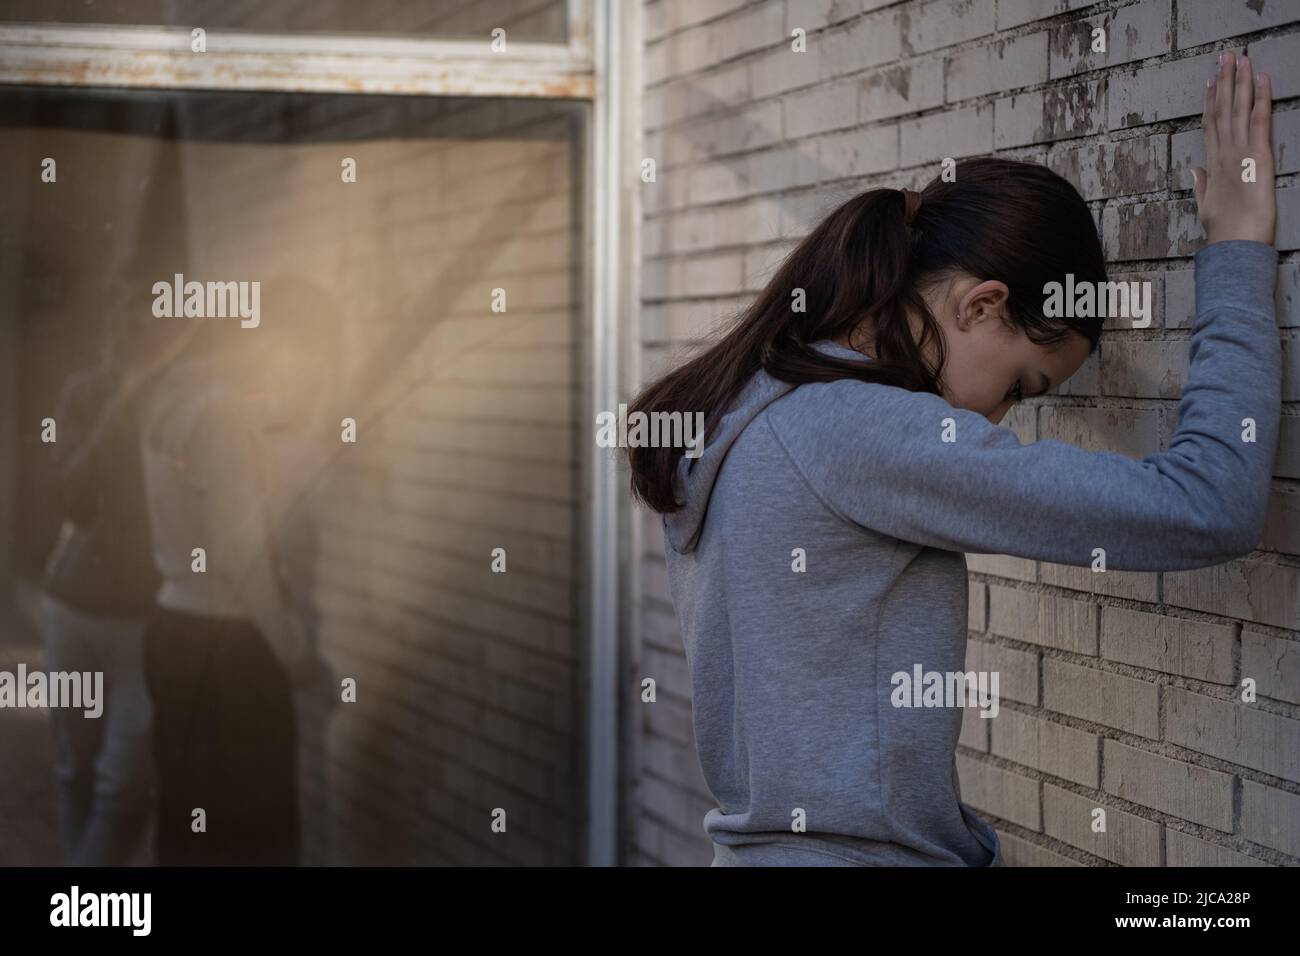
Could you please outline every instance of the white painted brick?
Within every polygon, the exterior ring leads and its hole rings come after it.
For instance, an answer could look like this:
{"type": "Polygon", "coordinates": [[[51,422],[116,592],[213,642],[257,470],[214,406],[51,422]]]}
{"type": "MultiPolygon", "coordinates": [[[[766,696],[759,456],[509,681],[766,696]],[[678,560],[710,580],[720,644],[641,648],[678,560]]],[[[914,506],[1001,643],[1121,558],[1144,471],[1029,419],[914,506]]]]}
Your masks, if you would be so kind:
{"type": "MultiPolygon", "coordinates": [[[[1178,269],[1165,273],[1166,328],[1191,328],[1195,315],[1195,292],[1194,269],[1178,269]]],[[[1300,327],[1300,262],[1290,262],[1279,265],[1275,298],[1277,323],[1280,327],[1289,328],[1300,327]]]]}
{"type": "Polygon", "coordinates": [[[1036,441],[1038,437],[1037,430],[1037,412],[1032,400],[1012,407],[1002,421],[1000,426],[1009,428],[1016,433],[1018,440],[1023,444],[1036,441]]]}
{"type": "Polygon", "coordinates": [[[1275,487],[1270,494],[1269,507],[1261,548],[1291,555],[1300,555],[1300,492],[1290,492],[1275,487]]]}
{"type": "MultiPolygon", "coordinates": [[[[1203,133],[1198,123],[1195,128],[1175,134],[1171,139],[1171,152],[1169,185],[1170,189],[1187,190],[1193,189],[1192,166],[1204,166],[1204,144],[1203,133]]],[[[1280,175],[1300,171],[1300,109],[1275,111],[1273,119],[1273,133],[1275,172],[1280,175]]]]}
{"type": "Polygon", "coordinates": [[[756,149],[775,144],[781,140],[781,105],[776,99],[753,104],[742,111],[676,125],[663,132],[661,166],[673,166],[709,160],[738,152],[756,149]]]}
{"type": "Polygon", "coordinates": [[[859,92],[857,114],[859,123],[868,123],[941,105],[943,96],[943,64],[941,59],[932,58],[913,61],[868,73],[857,80],[859,92]]]}
{"type": "Polygon", "coordinates": [[[1161,825],[1130,813],[1109,804],[1105,798],[1080,795],[1048,783],[1043,784],[1043,830],[1048,835],[1100,857],[1123,866],[1159,866],[1161,825]],[[1105,811],[1106,831],[1093,832],[1094,811],[1099,808],[1105,811]]]}
{"type": "Polygon", "coordinates": [[[1267,862],[1246,855],[1228,848],[1215,845],[1197,837],[1168,828],[1166,828],[1166,865],[1170,867],[1203,867],[1270,866],[1267,862]]]}
{"type": "Polygon", "coordinates": [[[897,0],[823,0],[785,0],[786,16],[786,36],[796,26],[812,31],[888,6],[897,0]]]}
{"type": "Polygon", "coordinates": [[[1154,65],[1121,69],[1108,75],[1108,128],[1115,130],[1186,116],[1199,115],[1203,109],[1205,85],[1217,65],[1217,53],[1154,65]]]}
{"type": "Polygon", "coordinates": [[[848,80],[832,84],[818,86],[811,89],[787,95],[783,98],[784,122],[783,128],[786,136],[793,139],[852,126],[859,121],[857,117],[859,86],[857,81],[848,80]]]}
{"type": "Polygon", "coordinates": [[[1184,341],[1117,339],[1109,341],[1103,338],[1100,347],[1102,359],[1100,384],[1103,395],[1143,398],[1176,399],[1181,397],[1189,367],[1188,343],[1184,341]]]}
{"type": "Polygon", "coordinates": [[[1041,19],[1095,5],[1099,0],[997,0],[997,29],[1005,30],[1041,19]]]}
{"type": "Polygon", "coordinates": [[[1154,684],[1052,657],[1043,660],[1043,707],[1050,710],[1146,737],[1156,737],[1160,731],[1160,714],[1158,710],[1158,690],[1154,684]]]}
{"type": "Polygon", "coordinates": [[[988,741],[990,726],[997,718],[984,718],[979,715],[979,711],[973,708],[966,708],[963,713],[961,727],[958,739],[959,745],[983,753],[988,753],[988,741]]]}
{"type": "MultiPolygon", "coordinates": [[[[741,195],[779,193],[804,186],[813,185],[825,177],[818,161],[815,149],[800,143],[790,146],[757,152],[746,156],[741,167],[740,180],[736,184],[741,195]]],[[[784,208],[787,202],[782,197],[777,204],[784,208]]]]}
{"type": "Polygon", "coordinates": [[[1245,3],[1234,0],[1179,0],[1179,11],[1177,35],[1179,49],[1186,49],[1207,43],[1293,22],[1300,21],[1300,4],[1254,0],[1245,3]]]}
{"type": "Polygon", "coordinates": [[[1120,798],[1205,826],[1230,833],[1232,829],[1232,807],[1233,775],[1204,768],[1138,749],[1107,738],[1102,744],[1103,790],[1120,798]]]}
{"type": "Polygon", "coordinates": [[[759,54],[747,63],[752,94],[756,99],[768,98],[797,88],[810,86],[828,79],[830,66],[828,61],[821,53],[820,48],[812,45],[803,53],[795,53],[788,43],[759,54]]]}
{"type": "Polygon", "coordinates": [[[1061,25],[1051,32],[1049,71],[1052,79],[1114,66],[1165,54],[1172,48],[1171,0],[1144,0],[1138,3],[1104,14],[1061,25]],[[1106,52],[1093,52],[1094,32],[1098,29],[1104,30],[1106,52]]]}
{"type": "Polygon", "coordinates": [[[1102,220],[1102,239],[1108,261],[1127,261],[1177,257],[1192,255],[1204,244],[1204,234],[1196,215],[1194,200],[1172,200],[1109,206],[1104,209],[1102,220]]]}
{"type": "Polygon", "coordinates": [[[747,0],[704,0],[688,4],[674,3],[654,4],[660,8],[656,22],[656,28],[663,33],[671,33],[679,31],[721,18],[745,6],[747,0]]]}
{"type": "Polygon", "coordinates": [[[1300,185],[1277,190],[1277,227],[1274,245],[1281,252],[1300,249],[1300,185]]]}
{"type": "Polygon", "coordinates": [[[1300,340],[1292,338],[1282,340],[1283,379],[1282,384],[1282,402],[1293,402],[1300,401],[1300,340]]]}
{"type": "Polygon", "coordinates": [[[1018,711],[1001,709],[997,717],[982,722],[992,724],[991,752],[996,756],[1093,788],[1099,785],[1098,735],[1018,711]]]}
{"type": "Polygon", "coordinates": [[[845,27],[838,27],[809,39],[809,55],[826,60],[827,77],[836,77],[858,73],[865,69],[898,60],[901,49],[901,40],[895,12],[885,11],[854,20],[845,27]]]}
{"type": "MultiPolygon", "coordinates": [[[[1263,556],[1252,556],[1212,567],[1190,571],[1168,572],[1164,574],[1164,595],[1167,602],[1179,606],[1221,615],[1244,621],[1294,629],[1300,628],[1300,569],[1278,564],[1274,559],[1263,556]]],[[[1288,423],[1300,424],[1300,418],[1288,418],[1288,423]]],[[[1294,439],[1300,439],[1300,428],[1295,428],[1294,439]]]]}
{"type": "Polygon", "coordinates": [[[1005,865],[1011,867],[1079,867],[1087,865],[1053,850],[1029,841],[1017,835],[997,830],[1002,850],[1005,865]]]}
{"type": "Polygon", "coordinates": [[[1285,792],[1251,780],[1243,780],[1241,825],[1243,835],[1253,842],[1276,849],[1300,858],[1300,795],[1285,792]]]}
{"type": "Polygon", "coordinates": [[[647,293],[678,297],[727,294],[738,288],[741,276],[741,258],[739,254],[730,252],[714,255],[671,258],[663,262],[663,287],[647,293]]]}
{"type": "Polygon", "coordinates": [[[1076,186],[1086,201],[1163,190],[1167,183],[1166,166],[1167,135],[1137,137],[1119,141],[1102,141],[1079,147],[1052,150],[1048,156],[1048,165],[1076,186]]]}
{"type": "Polygon", "coordinates": [[[899,131],[895,125],[883,125],[841,133],[831,133],[818,138],[816,142],[817,166],[823,180],[855,177],[897,168],[899,160],[899,131]]]}
{"type": "Polygon", "coordinates": [[[999,673],[999,694],[1004,699],[1032,705],[1038,705],[1038,668],[1039,656],[1037,652],[1020,650],[979,640],[967,640],[966,669],[999,673]]]}
{"type": "Polygon", "coordinates": [[[1157,575],[1152,572],[1137,572],[1108,570],[1104,572],[1093,572],[1090,567],[1068,566],[1043,561],[1040,572],[1043,583],[1068,588],[1082,592],[1149,602],[1157,601],[1157,575]]]}
{"type": "Polygon", "coordinates": [[[722,20],[710,22],[706,28],[690,31],[703,34],[708,38],[698,56],[692,57],[688,64],[691,69],[705,69],[754,51],[780,43],[788,43],[789,39],[783,28],[784,10],[780,4],[761,3],[749,6],[722,20]]]}
{"type": "Polygon", "coordinates": [[[1100,349],[1092,352],[1076,372],[1067,379],[1058,384],[1054,390],[1049,393],[1064,396],[1096,396],[1100,394],[1100,349]]]}
{"type": "Polygon", "coordinates": [[[985,631],[987,626],[986,605],[986,585],[980,582],[970,581],[968,587],[968,630],[979,632],[985,631]]]}
{"type": "Polygon", "coordinates": [[[1283,415],[1280,424],[1279,445],[1275,461],[1274,472],[1275,477],[1300,479],[1300,415],[1283,415]]]}
{"type": "Polygon", "coordinates": [[[905,55],[914,55],[972,40],[992,33],[995,27],[995,4],[984,0],[932,0],[932,2],[905,4],[897,10],[897,18],[905,55]]]}
{"type": "Polygon", "coordinates": [[[998,767],[993,764],[959,753],[956,759],[961,799],[975,809],[1031,830],[1041,830],[1041,818],[1039,800],[1039,785],[1036,780],[998,767]]]}
{"type": "Polygon", "coordinates": [[[1100,108],[1104,87],[1096,80],[1056,85],[1048,89],[1002,98],[995,100],[994,147],[1000,149],[1083,136],[1100,132],[1104,125],[1104,110],[1100,108]]]}
{"type": "Polygon", "coordinates": [[[1017,580],[1032,582],[1036,580],[1036,562],[1018,557],[1001,555],[967,554],[966,558],[969,571],[1017,580]]]}
{"type": "Polygon", "coordinates": [[[1158,688],[1151,683],[1050,657],[1042,662],[1044,708],[1154,739],[1159,733],[1158,708],[1158,688]]]}
{"type": "Polygon", "coordinates": [[[1246,629],[1242,632],[1242,678],[1255,679],[1259,696],[1300,704],[1300,640],[1282,638],[1246,629]]]}
{"type": "Polygon", "coordinates": [[[1235,632],[1232,626],[1178,618],[1127,608],[1111,606],[1103,608],[1101,623],[1101,656],[1107,659],[1164,672],[1222,684],[1232,684],[1234,680],[1233,653],[1235,632]]]}
{"type": "Polygon", "coordinates": [[[747,171],[750,164],[749,157],[739,157],[705,164],[686,170],[669,171],[663,178],[673,181],[680,181],[685,183],[685,204],[696,206],[725,202],[744,198],[749,190],[747,171]]]}
{"type": "Polygon", "coordinates": [[[1250,58],[1256,69],[1268,73],[1272,81],[1273,94],[1275,102],[1300,95],[1300,57],[1296,56],[1296,34],[1290,33],[1271,37],[1250,44],[1249,51],[1250,58]]]}
{"type": "Polygon", "coordinates": [[[947,102],[953,102],[993,93],[1000,93],[1043,82],[1047,79],[1047,47],[1048,35],[1045,31],[1008,39],[1000,39],[962,51],[946,59],[947,102]]]}
{"type": "Polygon", "coordinates": [[[991,634],[1095,657],[1097,650],[1097,606],[1091,602],[1073,601],[1056,596],[991,584],[989,588],[989,630],[991,634]]]}
{"type": "Polygon", "coordinates": [[[1090,449],[1112,451],[1134,458],[1141,459],[1159,450],[1159,415],[1152,409],[1079,408],[1060,406],[1042,406],[1039,411],[1039,433],[1041,438],[1051,438],[1090,449]]]}
{"type": "Polygon", "coordinates": [[[901,166],[912,166],[924,163],[937,163],[945,158],[956,158],[982,154],[992,151],[993,129],[993,104],[984,104],[972,107],[938,113],[922,118],[900,123],[901,141],[901,166]]]}
{"type": "Polygon", "coordinates": [[[1169,742],[1234,764],[1300,783],[1300,721],[1262,710],[1250,704],[1213,698],[1178,687],[1167,687],[1166,692],[1166,712],[1165,739],[1169,742]]]}

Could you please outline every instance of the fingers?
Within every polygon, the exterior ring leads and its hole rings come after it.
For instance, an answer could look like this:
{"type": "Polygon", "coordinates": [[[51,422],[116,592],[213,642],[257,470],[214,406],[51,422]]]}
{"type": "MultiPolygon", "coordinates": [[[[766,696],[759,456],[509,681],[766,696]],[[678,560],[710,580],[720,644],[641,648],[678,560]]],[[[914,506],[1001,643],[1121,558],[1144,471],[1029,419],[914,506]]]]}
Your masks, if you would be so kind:
{"type": "Polygon", "coordinates": [[[1233,111],[1231,120],[1234,142],[1244,148],[1248,142],[1250,116],[1254,101],[1254,75],[1249,58],[1244,55],[1237,60],[1235,73],[1233,111]]]}
{"type": "Polygon", "coordinates": [[[1234,90],[1235,68],[1235,55],[1229,51],[1222,51],[1216,84],[1215,120],[1218,139],[1221,146],[1231,142],[1232,133],[1231,120],[1234,90]]]}
{"type": "Polygon", "coordinates": [[[1207,167],[1213,167],[1218,147],[1216,120],[1217,72],[1207,83],[1204,99],[1202,122],[1207,167]]]}
{"type": "Polygon", "coordinates": [[[1272,153],[1272,102],[1271,79],[1268,74],[1260,72],[1256,77],[1254,105],[1251,111],[1249,141],[1251,152],[1262,162],[1266,156],[1271,159],[1272,153]]]}
{"type": "Polygon", "coordinates": [[[1198,209],[1203,208],[1203,202],[1207,178],[1205,169],[1200,167],[1193,167],[1192,172],[1194,183],[1194,194],[1198,209]]]}

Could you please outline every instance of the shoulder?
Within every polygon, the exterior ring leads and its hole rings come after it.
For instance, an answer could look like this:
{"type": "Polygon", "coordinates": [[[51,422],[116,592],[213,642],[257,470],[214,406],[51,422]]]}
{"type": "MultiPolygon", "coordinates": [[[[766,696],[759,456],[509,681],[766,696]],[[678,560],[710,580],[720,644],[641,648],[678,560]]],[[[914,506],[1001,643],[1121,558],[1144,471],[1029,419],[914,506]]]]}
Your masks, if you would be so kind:
{"type": "Polygon", "coordinates": [[[817,484],[895,473],[902,479],[912,468],[923,467],[942,451],[943,459],[984,448],[1020,445],[1019,439],[1011,429],[995,425],[981,414],[953,406],[940,395],[851,379],[843,379],[832,382],[801,385],[768,409],[768,422],[780,443],[805,476],[817,484]]]}
{"type": "Polygon", "coordinates": [[[811,440],[818,440],[850,432],[857,441],[875,440],[888,443],[909,435],[924,435],[949,423],[993,426],[981,415],[951,406],[942,396],[853,379],[840,379],[832,382],[803,384],[769,408],[769,418],[782,437],[806,436],[811,440]]]}

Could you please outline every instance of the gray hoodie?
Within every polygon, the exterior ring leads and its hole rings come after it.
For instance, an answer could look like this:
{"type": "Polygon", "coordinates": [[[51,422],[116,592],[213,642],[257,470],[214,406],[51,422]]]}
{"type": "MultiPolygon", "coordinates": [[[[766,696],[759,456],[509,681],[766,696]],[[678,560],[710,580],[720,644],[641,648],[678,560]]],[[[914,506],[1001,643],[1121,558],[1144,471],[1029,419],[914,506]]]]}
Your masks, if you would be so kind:
{"type": "MultiPolygon", "coordinates": [[[[1181,570],[1218,564],[1251,551],[1262,534],[1279,427],[1282,364],[1273,300],[1277,254],[1268,244],[1232,240],[1207,246],[1195,258],[1197,309],[1177,430],[1167,450],[1139,460],[1048,440],[1022,445],[1014,432],[931,394],[848,380],[794,387],[758,372],[696,458],[682,458],[678,474],[681,510],[664,518],[669,578],[692,681],[694,729],[701,769],[718,806],[705,815],[704,828],[715,844],[715,865],[1000,865],[999,837],[961,798],[954,758],[965,705],[995,710],[951,682],[947,696],[928,676],[964,673],[967,636],[967,553],[994,553],[1096,569],[1101,548],[1107,570],[1181,570]]],[[[867,361],[867,357],[824,341],[821,351],[867,361]]]]}

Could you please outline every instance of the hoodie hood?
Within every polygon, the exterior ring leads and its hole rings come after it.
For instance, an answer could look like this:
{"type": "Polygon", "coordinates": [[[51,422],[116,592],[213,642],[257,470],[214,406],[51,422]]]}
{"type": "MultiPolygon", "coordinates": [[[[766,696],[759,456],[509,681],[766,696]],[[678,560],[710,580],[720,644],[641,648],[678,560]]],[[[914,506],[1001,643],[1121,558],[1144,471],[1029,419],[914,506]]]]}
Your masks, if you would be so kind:
{"type": "MultiPolygon", "coordinates": [[[[769,405],[794,389],[795,385],[777,380],[760,369],[750,380],[708,439],[701,455],[693,460],[683,455],[678,462],[675,483],[677,502],[683,506],[676,512],[664,516],[665,539],[677,553],[694,552],[699,540],[713,488],[724,461],[732,446],[749,424],[769,405]]],[[[861,353],[827,340],[814,343],[813,347],[829,355],[860,360],[867,358],[861,353]]]]}

